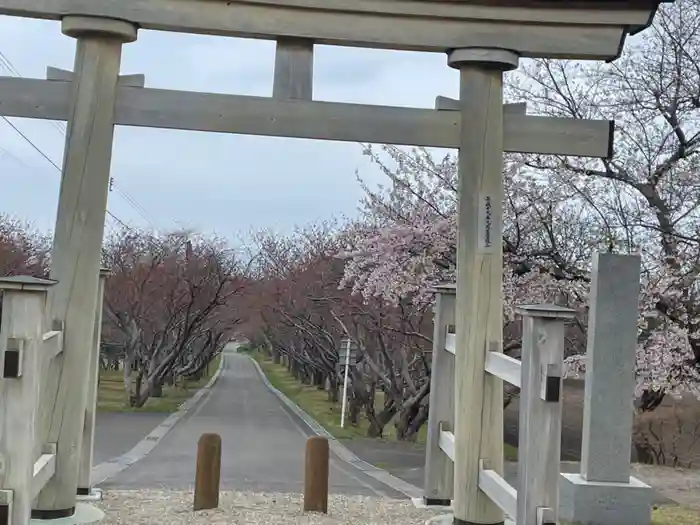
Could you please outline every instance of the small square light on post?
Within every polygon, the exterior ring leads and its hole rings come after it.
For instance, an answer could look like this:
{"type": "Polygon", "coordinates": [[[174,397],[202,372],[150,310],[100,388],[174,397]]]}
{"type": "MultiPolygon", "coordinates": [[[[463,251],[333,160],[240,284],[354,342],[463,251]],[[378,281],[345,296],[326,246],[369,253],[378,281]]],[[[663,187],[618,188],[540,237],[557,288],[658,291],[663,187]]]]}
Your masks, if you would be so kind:
{"type": "Polygon", "coordinates": [[[0,489],[0,525],[10,525],[10,518],[12,513],[13,495],[13,491],[8,489],[0,489]]]}
{"type": "Polygon", "coordinates": [[[541,390],[540,395],[541,399],[549,403],[556,403],[561,401],[561,383],[562,379],[561,368],[555,364],[543,365],[542,372],[541,390]]]}
{"type": "Polygon", "coordinates": [[[20,378],[22,374],[22,352],[23,342],[21,339],[13,338],[8,338],[7,345],[3,357],[3,378],[10,379],[20,378]]]}
{"type": "Polygon", "coordinates": [[[550,508],[546,507],[539,507],[537,510],[537,522],[536,520],[537,525],[557,525],[558,521],[557,516],[550,508]]]}

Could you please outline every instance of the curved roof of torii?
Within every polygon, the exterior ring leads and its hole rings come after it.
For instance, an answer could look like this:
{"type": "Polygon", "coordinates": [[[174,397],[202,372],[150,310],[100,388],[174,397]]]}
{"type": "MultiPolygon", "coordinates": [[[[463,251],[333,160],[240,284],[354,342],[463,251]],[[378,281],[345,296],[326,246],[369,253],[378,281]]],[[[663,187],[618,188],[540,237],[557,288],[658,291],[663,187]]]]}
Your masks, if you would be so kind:
{"type": "Polygon", "coordinates": [[[322,44],[436,52],[443,52],[458,48],[481,47],[508,49],[526,57],[543,57],[600,60],[613,60],[619,56],[626,36],[638,32],[648,26],[663,0],[140,0],[0,0],[0,15],[19,16],[59,20],[68,15],[104,17],[131,22],[144,29],[264,39],[303,38],[322,44]]]}

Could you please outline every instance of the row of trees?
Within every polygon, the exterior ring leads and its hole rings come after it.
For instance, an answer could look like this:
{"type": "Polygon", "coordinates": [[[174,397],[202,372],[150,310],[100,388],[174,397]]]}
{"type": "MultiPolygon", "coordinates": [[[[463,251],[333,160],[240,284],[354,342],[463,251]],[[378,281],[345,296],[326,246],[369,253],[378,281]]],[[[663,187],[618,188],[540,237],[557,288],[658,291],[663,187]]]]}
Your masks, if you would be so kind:
{"type": "MultiPolygon", "coordinates": [[[[196,377],[234,336],[242,317],[242,298],[247,282],[247,267],[221,239],[203,237],[185,232],[158,235],[148,232],[124,228],[106,238],[103,249],[103,265],[111,272],[105,283],[101,358],[103,368],[123,368],[125,396],[131,406],[140,407],[153,395],[158,395],[164,383],[180,378],[196,377]]],[[[16,220],[0,215],[0,275],[28,274],[46,277],[50,261],[50,240],[16,220]]]]}

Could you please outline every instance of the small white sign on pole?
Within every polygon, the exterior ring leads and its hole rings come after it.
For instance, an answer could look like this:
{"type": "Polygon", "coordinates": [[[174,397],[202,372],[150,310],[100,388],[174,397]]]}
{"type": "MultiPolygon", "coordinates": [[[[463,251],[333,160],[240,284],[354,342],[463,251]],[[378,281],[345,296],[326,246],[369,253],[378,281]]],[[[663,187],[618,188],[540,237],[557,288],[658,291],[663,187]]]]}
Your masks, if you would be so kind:
{"type": "Polygon", "coordinates": [[[345,418],[347,403],[347,393],[349,374],[349,368],[352,363],[353,366],[356,362],[355,349],[350,338],[346,338],[341,341],[341,348],[339,354],[340,361],[344,361],[344,365],[343,376],[344,374],[343,389],[341,411],[341,428],[344,428],[345,418]]]}

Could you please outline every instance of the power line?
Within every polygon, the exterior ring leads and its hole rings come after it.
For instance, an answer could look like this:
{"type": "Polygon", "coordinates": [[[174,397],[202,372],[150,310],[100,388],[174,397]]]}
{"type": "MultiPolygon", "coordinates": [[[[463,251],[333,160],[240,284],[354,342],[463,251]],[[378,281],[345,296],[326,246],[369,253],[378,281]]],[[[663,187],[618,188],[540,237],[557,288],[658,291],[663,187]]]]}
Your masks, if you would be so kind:
{"type": "MultiPolygon", "coordinates": [[[[6,117],[2,115],[2,119],[36,151],[60,173],[63,173],[58,164],[55,162],[45,153],[24,133],[13,123],[6,117]]],[[[114,221],[122,227],[130,232],[135,233],[133,228],[120,219],[114,214],[110,210],[106,209],[106,216],[114,221]]],[[[5,67],[19,77],[18,72],[4,54],[0,50],[0,65],[5,67]]],[[[148,215],[145,209],[141,206],[123,190],[118,190],[122,196],[136,208],[141,208],[142,212],[148,215]]],[[[0,155],[4,154],[9,156],[23,165],[29,166],[18,157],[3,148],[0,147],[0,155]]],[[[159,249],[160,247],[149,239],[148,243],[159,249]]],[[[113,178],[110,178],[110,190],[114,183],[113,178]]],[[[107,221],[105,221],[105,227],[112,229],[107,221]]],[[[65,136],[65,130],[59,127],[59,130],[63,131],[65,136]]],[[[148,221],[154,226],[152,221],[148,221]]],[[[59,124],[55,121],[51,121],[57,124],[59,124]]]]}
{"type": "Polygon", "coordinates": [[[55,168],[61,173],[61,168],[46,154],[37,146],[14,124],[6,117],[2,115],[2,119],[21,137],[36,151],[55,168]]]}
{"type": "MultiPolygon", "coordinates": [[[[120,195],[130,205],[156,230],[158,229],[152,216],[130,195],[123,189],[117,186],[116,182],[112,177],[110,180],[110,190],[114,187],[120,195]]],[[[2,115],[2,119],[36,151],[55,168],[60,172],[63,170],[47,155],[37,146],[14,124],[6,117],[2,115]]],[[[7,69],[12,75],[21,78],[19,71],[14,66],[7,56],[0,50],[0,65],[7,69]]],[[[54,121],[50,122],[65,136],[66,132],[65,123],[54,121]]],[[[125,223],[112,214],[108,209],[107,213],[124,226],[125,223]]]]}
{"type": "MultiPolygon", "coordinates": [[[[1,147],[0,148],[0,158],[5,156],[10,158],[19,164],[27,168],[33,170],[37,168],[28,164],[22,159],[11,152],[1,147]]],[[[107,218],[125,227],[130,229],[129,225],[126,225],[119,219],[115,216],[108,210],[106,210],[107,218]]],[[[105,226],[109,228],[111,232],[114,232],[114,228],[110,224],[110,223],[106,221],[105,226]]],[[[54,166],[55,164],[50,158],[46,157],[46,160],[50,162],[54,166]]]]}
{"type": "Polygon", "coordinates": [[[10,73],[14,75],[15,76],[21,77],[21,76],[14,66],[12,64],[5,54],[1,51],[0,52],[0,64],[10,71],[10,73]]]}
{"type": "MultiPolygon", "coordinates": [[[[61,174],[62,169],[56,163],[27,137],[23,132],[6,117],[2,115],[2,119],[9,125],[35,150],[61,174]]],[[[131,229],[130,227],[108,210],[105,212],[113,219],[126,228],[131,229]]],[[[9,153],[4,150],[6,153],[9,153]]]]}

